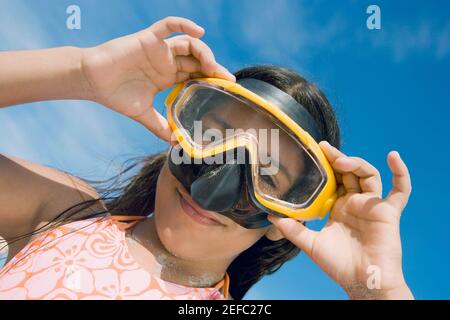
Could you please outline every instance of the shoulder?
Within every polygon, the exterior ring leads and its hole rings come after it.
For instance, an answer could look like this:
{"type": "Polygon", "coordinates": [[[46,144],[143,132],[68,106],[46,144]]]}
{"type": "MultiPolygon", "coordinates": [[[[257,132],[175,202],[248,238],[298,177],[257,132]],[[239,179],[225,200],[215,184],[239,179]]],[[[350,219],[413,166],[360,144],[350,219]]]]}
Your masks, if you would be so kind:
{"type": "Polygon", "coordinates": [[[81,179],[60,170],[5,154],[0,154],[0,236],[6,239],[16,239],[22,237],[16,241],[8,242],[8,254],[9,258],[22,249],[32,238],[31,233],[37,230],[56,218],[63,213],[67,216],[73,214],[77,219],[94,212],[106,211],[106,206],[99,200],[99,193],[90,185],[81,179]],[[90,200],[95,200],[91,206],[84,208],[76,205],[90,200]]]}
{"type": "Polygon", "coordinates": [[[0,156],[2,156],[13,162],[17,165],[30,172],[30,174],[35,174],[41,177],[42,181],[43,182],[47,181],[49,185],[55,184],[59,184],[66,187],[77,189],[82,192],[92,197],[97,197],[98,195],[95,189],[86,182],[63,171],[40,164],[8,155],[2,154],[0,156]]]}
{"type": "MultiPolygon", "coordinates": [[[[22,181],[22,189],[29,193],[27,198],[35,199],[39,204],[37,208],[33,219],[36,224],[53,220],[62,211],[78,203],[83,202],[88,200],[99,199],[99,195],[95,188],[85,181],[66,172],[34,162],[22,159],[10,155],[0,154],[0,166],[8,166],[5,171],[14,172],[14,177],[22,181]]],[[[103,208],[105,208],[103,203],[99,201],[99,205],[103,208]]]]}

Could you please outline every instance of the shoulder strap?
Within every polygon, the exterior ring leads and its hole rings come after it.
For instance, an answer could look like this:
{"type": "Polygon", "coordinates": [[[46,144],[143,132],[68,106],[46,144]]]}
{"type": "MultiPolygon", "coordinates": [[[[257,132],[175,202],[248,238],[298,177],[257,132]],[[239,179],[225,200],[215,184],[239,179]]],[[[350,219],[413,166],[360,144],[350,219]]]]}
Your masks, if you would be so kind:
{"type": "Polygon", "coordinates": [[[137,216],[129,215],[131,216],[125,215],[112,215],[111,218],[121,231],[123,231],[132,227],[142,220],[146,219],[146,217],[144,216],[137,216]]]}
{"type": "Polygon", "coordinates": [[[230,281],[228,273],[225,273],[225,274],[224,278],[217,283],[214,287],[214,288],[218,290],[222,289],[222,292],[225,300],[227,300],[229,295],[229,283],[230,281]]]}

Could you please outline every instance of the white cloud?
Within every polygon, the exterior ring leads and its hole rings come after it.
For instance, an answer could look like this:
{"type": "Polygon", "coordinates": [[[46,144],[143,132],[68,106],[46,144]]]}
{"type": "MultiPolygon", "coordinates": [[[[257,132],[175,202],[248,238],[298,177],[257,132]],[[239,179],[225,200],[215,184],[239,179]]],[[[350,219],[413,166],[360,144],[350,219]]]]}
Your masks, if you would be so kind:
{"type": "Polygon", "coordinates": [[[447,56],[450,52],[450,23],[449,23],[440,31],[439,31],[436,37],[436,56],[438,59],[442,59],[447,56]]]}
{"type": "Polygon", "coordinates": [[[301,64],[317,50],[350,52],[366,47],[387,50],[395,62],[400,62],[414,54],[423,54],[432,59],[440,60],[446,58],[450,52],[450,22],[443,25],[430,20],[424,20],[420,23],[410,20],[406,22],[396,21],[387,21],[383,23],[381,31],[369,31],[362,22],[366,19],[365,11],[361,11],[360,23],[340,9],[333,12],[327,11],[325,2],[316,7],[309,2],[299,1],[278,0],[269,2],[260,2],[256,8],[254,2],[243,2],[239,9],[241,18],[238,22],[243,33],[236,35],[242,37],[242,43],[255,53],[255,57],[272,61],[281,61],[285,64],[301,64]]]}
{"type": "Polygon", "coordinates": [[[394,24],[383,30],[371,41],[374,48],[380,48],[388,50],[391,54],[394,61],[400,63],[412,55],[418,54],[427,55],[431,59],[441,60],[447,57],[450,52],[450,23],[440,26],[426,21],[416,25],[412,24],[394,24]]]}
{"type": "Polygon", "coordinates": [[[316,13],[309,2],[298,1],[279,0],[275,1],[258,3],[257,8],[253,2],[244,2],[240,8],[240,15],[244,18],[239,21],[242,32],[241,36],[243,45],[248,46],[250,50],[255,51],[255,56],[277,63],[281,58],[284,65],[297,65],[312,55],[314,49],[334,48],[347,41],[342,41],[348,25],[341,13],[333,13],[326,22],[322,23],[316,20],[316,13]],[[340,41],[336,41],[339,37],[340,41]]]}
{"type": "Polygon", "coordinates": [[[0,50],[27,49],[39,47],[43,44],[48,42],[48,37],[42,30],[41,20],[37,19],[36,17],[22,1],[14,0],[7,0],[1,2],[0,19],[0,50]]]}
{"type": "Polygon", "coordinates": [[[281,57],[288,57],[299,52],[300,48],[305,46],[305,30],[298,27],[303,15],[301,10],[297,10],[291,6],[288,1],[280,0],[282,1],[265,2],[261,2],[256,9],[254,4],[249,2],[243,2],[241,8],[240,16],[244,18],[237,22],[240,26],[242,40],[242,45],[248,46],[251,51],[255,51],[255,56],[268,59],[278,59],[281,57]],[[282,23],[278,22],[282,19],[282,23]]]}
{"type": "Polygon", "coordinates": [[[174,0],[174,7],[176,7],[177,11],[183,13],[182,17],[192,17],[196,23],[195,19],[200,18],[205,19],[207,24],[208,28],[205,32],[212,33],[219,33],[224,26],[221,22],[223,10],[223,0],[205,1],[198,1],[194,3],[190,0],[174,0]]]}

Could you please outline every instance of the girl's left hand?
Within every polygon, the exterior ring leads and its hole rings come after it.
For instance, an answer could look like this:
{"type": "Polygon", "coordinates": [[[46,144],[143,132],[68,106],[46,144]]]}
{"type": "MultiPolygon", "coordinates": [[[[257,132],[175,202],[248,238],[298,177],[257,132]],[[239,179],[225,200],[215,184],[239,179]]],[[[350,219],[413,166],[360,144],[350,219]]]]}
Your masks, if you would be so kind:
{"type": "Polygon", "coordinates": [[[306,253],[311,259],[342,287],[352,299],[413,299],[412,294],[404,280],[402,268],[402,254],[399,225],[401,213],[406,205],[411,191],[410,177],[406,166],[397,152],[390,152],[387,158],[388,164],[393,175],[393,187],[386,198],[382,199],[382,183],[378,170],[362,158],[348,157],[325,141],[319,144],[335,171],[338,183],[338,198],[332,209],[326,225],[319,231],[313,231],[294,219],[269,216],[269,220],[282,232],[284,236],[306,253]]]}

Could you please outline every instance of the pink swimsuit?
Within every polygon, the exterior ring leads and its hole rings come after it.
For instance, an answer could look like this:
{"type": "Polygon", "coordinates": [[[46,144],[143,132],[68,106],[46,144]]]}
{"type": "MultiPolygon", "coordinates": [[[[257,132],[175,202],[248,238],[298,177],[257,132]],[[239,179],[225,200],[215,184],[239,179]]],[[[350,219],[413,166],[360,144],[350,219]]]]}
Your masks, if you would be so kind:
{"type": "Polygon", "coordinates": [[[91,219],[69,223],[43,233],[20,251],[0,272],[0,300],[5,299],[215,299],[226,299],[228,295],[229,279],[227,274],[214,288],[192,288],[168,282],[161,279],[140,267],[133,259],[129,253],[125,237],[126,224],[122,224],[111,217],[103,219],[91,219]]]}

